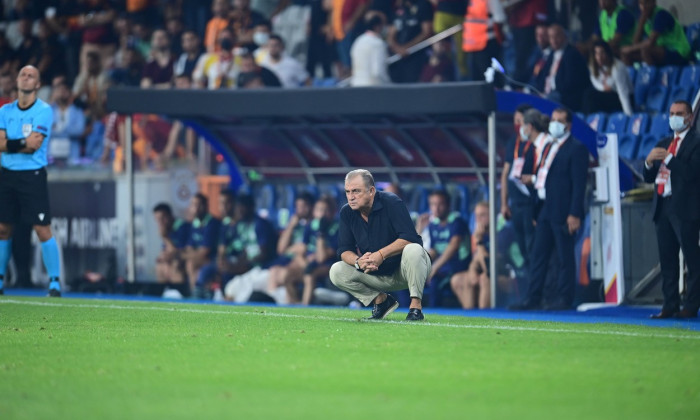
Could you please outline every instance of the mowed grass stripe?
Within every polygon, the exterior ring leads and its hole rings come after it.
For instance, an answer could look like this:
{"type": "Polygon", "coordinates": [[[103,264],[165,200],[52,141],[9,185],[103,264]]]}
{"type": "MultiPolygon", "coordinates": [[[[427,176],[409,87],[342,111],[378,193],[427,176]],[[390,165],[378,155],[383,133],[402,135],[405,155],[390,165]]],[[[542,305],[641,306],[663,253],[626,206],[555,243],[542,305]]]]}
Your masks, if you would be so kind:
{"type": "MultiPolygon", "coordinates": [[[[464,318],[464,322],[488,322],[488,324],[461,323],[424,321],[411,323],[392,319],[387,319],[379,321],[372,321],[364,319],[364,312],[358,314],[361,318],[352,318],[340,316],[312,315],[290,313],[281,311],[309,310],[308,308],[274,307],[260,307],[256,310],[249,311],[257,307],[245,306],[227,306],[232,310],[199,309],[193,308],[183,303],[164,303],[165,306],[146,306],[144,302],[133,302],[128,305],[118,305],[107,301],[103,304],[87,304],[69,303],[65,301],[47,301],[0,299],[0,303],[24,305],[75,308],[158,311],[220,315],[257,316],[294,318],[310,320],[380,323],[401,326],[445,327],[450,328],[479,329],[497,329],[501,330],[555,333],[575,333],[650,338],[685,339],[700,340],[700,333],[691,332],[683,333],[670,333],[660,332],[656,328],[643,331],[632,331],[612,330],[606,328],[625,327],[618,324],[605,324],[606,329],[590,328],[591,324],[551,322],[558,327],[537,327],[518,325],[506,325],[513,322],[538,323],[543,321],[527,321],[497,320],[486,318],[464,318]],[[559,328],[565,324],[570,328],[559,328]]],[[[345,309],[330,310],[319,308],[314,308],[310,310],[321,312],[348,312],[351,310],[345,309]]],[[[439,315],[429,315],[444,319],[454,319],[457,318],[439,315]]]]}

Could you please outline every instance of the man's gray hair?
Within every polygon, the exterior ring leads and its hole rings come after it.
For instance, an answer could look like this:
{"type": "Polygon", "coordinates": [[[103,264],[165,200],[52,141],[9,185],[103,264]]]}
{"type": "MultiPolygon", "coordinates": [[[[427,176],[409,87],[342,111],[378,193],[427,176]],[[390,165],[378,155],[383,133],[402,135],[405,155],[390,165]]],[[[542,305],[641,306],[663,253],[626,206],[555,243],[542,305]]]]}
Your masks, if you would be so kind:
{"type": "Polygon", "coordinates": [[[357,176],[361,176],[363,180],[364,186],[368,189],[375,186],[374,180],[372,174],[368,170],[362,169],[356,169],[348,172],[345,178],[346,183],[351,179],[357,176]]]}

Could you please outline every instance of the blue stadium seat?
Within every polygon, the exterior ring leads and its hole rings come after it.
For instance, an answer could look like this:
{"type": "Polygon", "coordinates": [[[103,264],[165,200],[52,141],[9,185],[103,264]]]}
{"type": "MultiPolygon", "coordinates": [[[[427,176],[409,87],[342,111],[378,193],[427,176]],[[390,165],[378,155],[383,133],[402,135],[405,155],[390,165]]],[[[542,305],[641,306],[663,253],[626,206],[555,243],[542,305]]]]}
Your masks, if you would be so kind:
{"type": "Polygon", "coordinates": [[[638,136],[644,134],[648,128],[649,122],[649,115],[645,113],[638,113],[631,116],[628,123],[627,130],[628,133],[638,136]]]}
{"type": "Polygon", "coordinates": [[[592,130],[597,131],[601,131],[605,127],[606,119],[606,113],[595,113],[589,115],[586,119],[587,124],[589,125],[592,130]]]}
{"type": "Polygon", "coordinates": [[[651,121],[649,130],[649,134],[652,134],[660,138],[661,137],[666,135],[669,133],[670,129],[668,121],[668,113],[661,113],[654,116],[651,121]]]}
{"type": "Polygon", "coordinates": [[[255,192],[256,206],[258,215],[275,223],[276,225],[277,209],[277,195],[276,186],[269,184],[265,184],[255,192]]]}
{"type": "Polygon", "coordinates": [[[670,108],[670,106],[673,102],[677,100],[681,100],[690,101],[692,96],[696,90],[695,86],[684,86],[681,85],[674,87],[671,91],[669,95],[667,106],[666,108],[670,108]]]}
{"type": "Polygon", "coordinates": [[[634,66],[629,66],[627,68],[630,78],[630,80],[633,86],[635,85],[636,78],[637,74],[637,72],[634,66]]]}
{"type": "Polygon", "coordinates": [[[697,54],[700,53],[700,22],[696,22],[687,26],[686,31],[686,36],[690,45],[691,49],[691,59],[694,58],[697,60],[698,56],[697,54]]]}
{"type": "Polygon", "coordinates": [[[678,85],[681,86],[698,86],[700,83],[700,66],[696,65],[690,65],[684,67],[681,73],[678,85]]]}
{"type": "Polygon", "coordinates": [[[637,159],[644,160],[647,156],[653,147],[657,144],[660,139],[660,136],[652,135],[654,134],[650,134],[642,137],[637,154],[637,159]]]}
{"type": "Polygon", "coordinates": [[[668,110],[666,107],[669,94],[669,88],[670,87],[658,84],[655,84],[649,88],[645,103],[645,107],[648,111],[663,112],[667,112],[668,110]]]}
{"type": "Polygon", "coordinates": [[[609,115],[606,126],[605,133],[615,133],[621,135],[626,132],[628,124],[629,119],[627,115],[621,112],[614,113],[609,115]]]}
{"type": "Polygon", "coordinates": [[[641,106],[646,104],[647,94],[651,86],[653,86],[656,82],[658,70],[656,67],[648,66],[641,66],[637,71],[637,75],[634,86],[634,97],[637,104],[641,106]]]}
{"type": "Polygon", "coordinates": [[[621,136],[618,140],[618,149],[620,157],[630,160],[634,160],[637,159],[638,150],[639,146],[639,141],[640,137],[635,135],[629,134],[621,136]]]}
{"type": "Polygon", "coordinates": [[[676,85],[681,71],[680,67],[674,66],[665,66],[660,69],[658,75],[658,80],[659,84],[663,85],[668,87],[676,85]]]}
{"type": "Polygon", "coordinates": [[[468,218],[471,203],[470,202],[470,192],[467,186],[461,184],[456,186],[456,191],[454,195],[453,199],[456,203],[455,211],[459,211],[463,217],[468,218]]]}

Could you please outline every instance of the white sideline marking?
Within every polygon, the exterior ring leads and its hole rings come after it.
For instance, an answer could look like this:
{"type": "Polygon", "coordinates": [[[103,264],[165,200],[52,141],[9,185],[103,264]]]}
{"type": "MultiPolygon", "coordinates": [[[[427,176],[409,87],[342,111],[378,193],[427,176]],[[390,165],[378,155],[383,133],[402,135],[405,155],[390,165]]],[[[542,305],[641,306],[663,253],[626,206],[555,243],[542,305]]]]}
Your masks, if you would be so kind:
{"type": "MultiPolygon", "coordinates": [[[[87,304],[76,304],[52,302],[42,302],[5,299],[0,299],[0,304],[10,304],[57,307],[86,308],[130,310],[136,309],[143,310],[208,314],[235,315],[265,316],[302,319],[358,322],[358,318],[341,318],[318,315],[301,315],[272,312],[231,311],[182,308],[176,306],[166,307],[133,305],[135,306],[127,306],[112,304],[103,305],[87,304]]],[[[652,332],[647,333],[616,331],[609,331],[590,329],[574,329],[492,325],[465,325],[445,323],[434,323],[422,321],[409,323],[401,321],[387,320],[375,320],[371,321],[360,319],[361,322],[390,324],[400,326],[425,326],[469,329],[490,329],[514,331],[524,331],[558,333],[573,333],[647,338],[700,339],[700,335],[670,334],[659,334],[652,332]]]]}

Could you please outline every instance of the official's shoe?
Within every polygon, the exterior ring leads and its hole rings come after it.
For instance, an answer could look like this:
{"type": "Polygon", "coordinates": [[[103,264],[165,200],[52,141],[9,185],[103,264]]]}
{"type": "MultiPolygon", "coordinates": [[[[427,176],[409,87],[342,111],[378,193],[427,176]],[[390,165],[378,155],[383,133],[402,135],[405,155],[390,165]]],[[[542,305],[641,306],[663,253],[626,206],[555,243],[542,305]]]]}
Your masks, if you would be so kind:
{"type": "Polygon", "coordinates": [[[665,319],[672,318],[676,315],[677,311],[672,310],[662,309],[659,313],[651,315],[650,318],[653,319],[665,319]]]}
{"type": "Polygon", "coordinates": [[[0,288],[0,295],[4,295],[4,289],[0,288]]]}
{"type": "Polygon", "coordinates": [[[572,308],[570,304],[565,303],[565,302],[560,300],[556,300],[556,301],[549,303],[544,306],[544,309],[550,311],[560,311],[571,310],[572,308]]]}
{"type": "Polygon", "coordinates": [[[507,308],[510,310],[519,311],[536,310],[540,310],[542,309],[542,305],[529,300],[528,300],[523,301],[523,302],[511,305],[507,308]]]}
{"type": "Polygon", "coordinates": [[[61,297],[60,282],[57,280],[51,280],[49,284],[48,296],[51,297],[61,297]]]}
{"type": "Polygon", "coordinates": [[[683,309],[675,313],[675,318],[680,319],[689,319],[696,318],[698,317],[697,310],[696,311],[692,311],[685,309],[683,309]]]}
{"type": "Polygon", "coordinates": [[[424,316],[421,310],[422,309],[414,308],[410,308],[406,318],[407,321],[420,321],[424,320],[424,316]]]}
{"type": "Polygon", "coordinates": [[[387,294],[387,298],[380,304],[375,304],[372,311],[372,316],[367,319],[374,320],[379,320],[383,319],[399,307],[398,301],[391,295],[387,294]]]}

